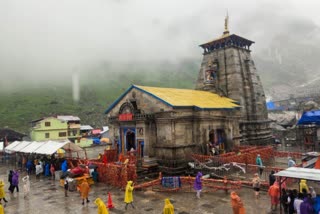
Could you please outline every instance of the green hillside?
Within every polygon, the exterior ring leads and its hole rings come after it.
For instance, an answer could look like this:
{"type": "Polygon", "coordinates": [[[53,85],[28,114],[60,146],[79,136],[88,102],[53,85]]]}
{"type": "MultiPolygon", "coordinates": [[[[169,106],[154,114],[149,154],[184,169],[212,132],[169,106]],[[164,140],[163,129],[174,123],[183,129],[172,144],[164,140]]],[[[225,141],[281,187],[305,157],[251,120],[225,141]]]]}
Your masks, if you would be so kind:
{"type": "Polygon", "coordinates": [[[0,93],[0,127],[8,127],[24,133],[29,133],[30,125],[31,121],[39,118],[54,115],[72,114],[81,117],[81,124],[88,124],[94,127],[100,127],[105,124],[105,119],[104,110],[132,84],[165,87],[188,88],[193,88],[199,69],[199,65],[194,61],[186,61],[181,63],[175,64],[166,63],[155,65],[151,67],[144,64],[136,65],[127,65],[122,68],[117,68],[113,70],[104,65],[94,68],[89,72],[83,72],[79,74],[81,83],[80,92],[80,101],[74,102],[72,98],[72,90],[71,85],[64,85],[51,83],[36,87],[26,84],[21,88],[5,93],[0,93]]]}

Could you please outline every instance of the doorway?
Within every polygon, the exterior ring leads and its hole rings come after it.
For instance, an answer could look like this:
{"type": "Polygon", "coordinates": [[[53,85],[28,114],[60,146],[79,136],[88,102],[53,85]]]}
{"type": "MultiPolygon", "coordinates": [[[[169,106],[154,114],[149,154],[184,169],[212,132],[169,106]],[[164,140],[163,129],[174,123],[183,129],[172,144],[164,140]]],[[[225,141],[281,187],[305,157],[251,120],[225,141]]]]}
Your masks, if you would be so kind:
{"type": "Polygon", "coordinates": [[[135,139],[135,134],[132,130],[128,130],[126,133],[126,150],[129,151],[132,149],[136,150],[135,139]]]}
{"type": "Polygon", "coordinates": [[[137,148],[138,157],[139,159],[144,157],[144,140],[138,140],[138,150],[137,148]]]}

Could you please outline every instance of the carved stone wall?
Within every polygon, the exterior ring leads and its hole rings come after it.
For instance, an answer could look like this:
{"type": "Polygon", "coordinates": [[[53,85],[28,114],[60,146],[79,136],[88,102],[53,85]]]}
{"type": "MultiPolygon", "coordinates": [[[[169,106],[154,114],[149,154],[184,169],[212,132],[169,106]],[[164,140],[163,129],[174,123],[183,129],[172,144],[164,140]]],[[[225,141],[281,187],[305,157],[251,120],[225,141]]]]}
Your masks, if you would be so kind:
{"type": "Polygon", "coordinates": [[[240,112],[238,109],[230,110],[205,110],[198,111],[190,108],[182,109],[173,109],[158,103],[159,101],[149,95],[136,90],[131,90],[108,114],[109,118],[111,117],[118,118],[120,106],[134,96],[138,107],[143,112],[152,113],[153,118],[136,117],[131,121],[120,121],[117,119],[110,121],[109,125],[111,138],[119,138],[123,145],[125,138],[123,129],[129,128],[136,131],[136,141],[140,140],[144,140],[144,154],[158,159],[162,165],[170,167],[186,167],[186,162],[190,161],[190,153],[204,153],[209,142],[209,130],[220,129],[225,131],[226,135],[225,150],[228,151],[232,148],[234,144],[239,145],[240,141],[236,136],[240,136],[239,124],[240,112]],[[139,128],[143,128],[143,135],[137,133],[139,128]],[[150,109],[155,109],[153,113],[150,109]]]}
{"type": "Polygon", "coordinates": [[[252,144],[262,144],[271,139],[271,133],[268,120],[264,90],[255,66],[250,54],[250,50],[232,46],[218,49],[204,54],[196,85],[196,90],[205,90],[215,92],[235,100],[239,102],[242,107],[241,110],[241,119],[240,126],[242,135],[241,140],[242,142],[252,144]],[[214,82],[210,85],[205,79],[205,74],[207,70],[209,70],[212,63],[218,63],[218,70],[214,82]]]}

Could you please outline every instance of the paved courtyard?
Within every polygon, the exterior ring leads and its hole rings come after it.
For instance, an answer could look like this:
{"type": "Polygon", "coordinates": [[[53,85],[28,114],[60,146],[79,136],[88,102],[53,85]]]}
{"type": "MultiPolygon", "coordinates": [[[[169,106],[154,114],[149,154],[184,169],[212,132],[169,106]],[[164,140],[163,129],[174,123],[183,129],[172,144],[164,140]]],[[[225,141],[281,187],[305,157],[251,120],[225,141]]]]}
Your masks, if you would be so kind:
{"type": "MultiPolygon", "coordinates": [[[[53,181],[43,177],[39,180],[35,180],[35,176],[31,176],[31,193],[29,197],[24,200],[23,193],[22,182],[20,182],[20,193],[15,192],[12,196],[8,191],[7,173],[9,169],[8,166],[1,165],[0,170],[0,178],[6,182],[5,190],[7,195],[8,203],[5,209],[5,214],[35,214],[39,213],[76,214],[81,213],[85,214],[98,212],[93,201],[98,197],[102,198],[106,203],[107,199],[107,193],[111,192],[115,208],[108,211],[111,213],[135,213],[139,214],[144,213],[157,214],[162,212],[165,198],[170,198],[175,208],[175,213],[182,214],[192,214],[196,213],[203,214],[209,213],[224,214],[231,214],[232,210],[230,204],[230,197],[222,191],[218,191],[214,193],[208,193],[202,194],[202,199],[196,199],[195,193],[184,193],[180,192],[174,193],[154,192],[151,190],[145,191],[134,191],[134,198],[135,210],[129,206],[126,212],[123,200],[124,192],[120,190],[101,183],[93,184],[89,197],[90,203],[83,205],[78,192],[69,192],[69,197],[64,197],[64,189],[60,186],[58,181],[53,181]]],[[[269,213],[269,199],[266,193],[262,192],[260,200],[254,200],[252,189],[243,188],[238,192],[244,202],[247,213],[257,214],[269,213]]]]}

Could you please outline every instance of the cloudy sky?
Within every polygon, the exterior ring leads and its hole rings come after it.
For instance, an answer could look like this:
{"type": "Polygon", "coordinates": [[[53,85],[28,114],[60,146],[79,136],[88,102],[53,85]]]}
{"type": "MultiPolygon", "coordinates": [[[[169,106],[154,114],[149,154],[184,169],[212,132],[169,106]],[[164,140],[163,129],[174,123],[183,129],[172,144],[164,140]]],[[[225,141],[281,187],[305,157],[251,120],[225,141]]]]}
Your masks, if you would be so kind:
{"type": "Polygon", "coordinates": [[[320,17],[319,13],[320,1],[316,0],[303,1],[299,0],[247,0],[237,1],[225,0],[221,1],[211,0],[178,0],[174,1],[170,0],[40,0],[0,0],[0,74],[2,74],[2,81],[16,77],[22,78],[26,75],[45,78],[53,75],[57,76],[72,73],[75,69],[79,69],[105,61],[117,63],[132,61],[159,61],[166,60],[175,61],[187,58],[201,58],[202,50],[197,46],[219,36],[223,33],[225,15],[228,9],[230,20],[230,31],[257,42],[253,47],[253,54],[269,46],[274,36],[278,33],[288,30],[288,25],[292,28],[288,36],[295,32],[304,34],[304,27],[310,25],[312,29],[320,26],[320,17]]]}

